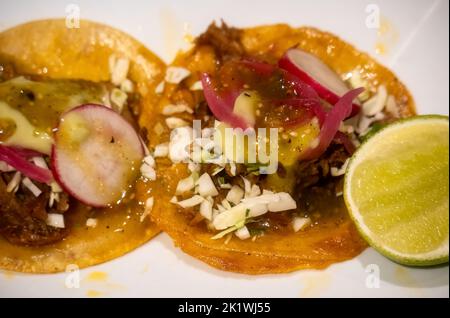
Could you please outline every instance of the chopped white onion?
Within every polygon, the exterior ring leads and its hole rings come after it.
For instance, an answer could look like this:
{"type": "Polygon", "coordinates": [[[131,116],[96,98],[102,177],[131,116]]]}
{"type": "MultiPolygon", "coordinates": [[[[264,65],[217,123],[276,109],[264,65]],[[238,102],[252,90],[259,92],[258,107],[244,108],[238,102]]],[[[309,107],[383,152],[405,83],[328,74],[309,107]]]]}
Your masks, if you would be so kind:
{"type": "Polygon", "coordinates": [[[203,86],[201,81],[196,81],[195,83],[190,86],[190,90],[194,91],[199,90],[203,90],[203,86]]]}
{"type": "Polygon", "coordinates": [[[109,91],[105,91],[105,92],[101,98],[101,104],[108,108],[112,108],[110,98],[110,93],[109,91]]]}
{"type": "Polygon", "coordinates": [[[177,185],[176,192],[177,195],[180,195],[192,190],[195,186],[195,181],[192,175],[188,177],[179,181],[177,185]]]}
{"type": "Polygon", "coordinates": [[[270,212],[277,212],[290,210],[298,208],[296,203],[293,199],[290,194],[282,192],[280,193],[275,194],[278,195],[279,199],[278,201],[275,201],[268,204],[268,208],[270,212]]]}
{"type": "Polygon", "coordinates": [[[156,146],[154,152],[154,157],[167,157],[169,153],[169,143],[163,143],[156,146]]]}
{"type": "Polygon", "coordinates": [[[310,218],[300,217],[294,217],[292,224],[294,231],[297,232],[305,228],[310,225],[311,225],[311,220],[310,218]]]}
{"type": "Polygon", "coordinates": [[[384,119],[385,117],[384,113],[380,112],[373,117],[361,116],[360,120],[358,124],[358,128],[357,131],[360,135],[364,135],[368,132],[370,127],[373,123],[384,119]]]}
{"type": "Polygon", "coordinates": [[[194,196],[190,198],[176,203],[177,204],[183,208],[188,208],[196,206],[200,204],[205,200],[202,196],[198,195],[194,195],[194,196]]]}
{"type": "Polygon", "coordinates": [[[158,94],[162,94],[164,92],[165,82],[163,81],[161,81],[157,86],[155,89],[155,93],[158,94]]]}
{"type": "Polygon", "coordinates": [[[244,190],[242,190],[239,186],[235,185],[228,191],[226,198],[226,200],[236,205],[240,203],[241,200],[244,196],[244,190]]]}
{"type": "Polygon", "coordinates": [[[250,194],[251,190],[251,185],[250,181],[242,176],[241,177],[243,181],[244,185],[245,196],[247,197],[250,194]]]}
{"type": "Polygon", "coordinates": [[[42,157],[34,157],[31,159],[34,164],[39,167],[44,169],[48,169],[48,166],[44,158],[42,157]]]}
{"type": "Polygon", "coordinates": [[[399,108],[397,104],[394,96],[390,95],[389,95],[387,99],[385,110],[395,117],[399,117],[400,116],[399,112],[399,108]]]}
{"type": "Polygon", "coordinates": [[[354,89],[356,88],[363,87],[366,89],[358,96],[358,100],[363,101],[367,100],[369,96],[369,86],[366,80],[362,79],[360,72],[361,71],[356,70],[349,74],[349,78],[348,79],[352,88],[354,89]]]}
{"type": "Polygon", "coordinates": [[[264,194],[263,192],[263,194],[257,197],[251,198],[245,198],[242,202],[248,205],[248,206],[252,206],[258,204],[267,204],[280,201],[280,197],[279,194],[281,193],[268,193],[264,194]]]}
{"type": "Polygon", "coordinates": [[[330,171],[332,176],[336,177],[344,175],[346,173],[347,167],[349,163],[349,159],[347,159],[341,167],[342,168],[331,167],[330,171]]]}
{"type": "Polygon", "coordinates": [[[21,174],[18,170],[14,175],[13,177],[8,184],[6,190],[8,193],[15,192],[17,191],[20,184],[21,178],[21,174]]]}
{"type": "Polygon", "coordinates": [[[60,198],[59,194],[63,191],[59,184],[54,181],[50,183],[51,191],[49,199],[49,207],[53,207],[53,206],[55,202],[59,202],[60,198]]]}
{"type": "Polygon", "coordinates": [[[95,228],[98,224],[98,220],[95,218],[88,218],[86,221],[86,226],[88,227],[95,228]]]}
{"type": "Polygon", "coordinates": [[[269,211],[268,208],[267,204],[259,204],[252,206],[249,210],[248,217],[257,217],[262,215],[268,212],[269,211]]]}
{"type": "Polygon", "coordinates": [[[154,168],[155,166],[155,161],[153,157],[154,156],[148,155],[143,159],[143,163],[140,168],[141,175],[148,179],[152,181],[156,180],[156,172],[154,168]]]}
{"type": "MultiPolygon", "coordinates": [[[[218,230],[223,230],[235,225],[240,222],[244,222],[248,208],[244,205],[246,204],[240,204],[235,206],[228,210],[222,212],[215,217],[213,221],[213,226],[218,230]]],[[[220,206],[218,206],[219,210],[220,212],[220,206]]]]}
{"type": "Polygon", "coordinates": [[[46,224],[53,227],[60,228],[65,228],[64,217],[62,214],[53,213],[49,213],[47,216],[46,224]]]}
{"type": "MultiPolygon", "coordinates": [[[[208,174],[204,173],[197,181],[198,189],[196,190],[200,194],[193,197],[178,204],[182,206],[190,207],[201,204],[200,213],[206,218],[211,221],[211,227],[217,230],[233,231],[238,229],[244,225],[247,218],[256,217],[264,214],[268,212],[275,212],[291,210],[297,207],[295,200],[287,193],[282,192],[278,193],[274,193],[270,191],[264,190],[262,195],[261,190],[257,185],[252,186],[248,180],[243,178],[244,183],[250,196],[244,198],[245,191],[237,185],[233,186],[227,194],[226,198],[219,204],[217,204],[217,209],[213,209],[213,201],[212,196],[219,194],[211,178],[208,174]],[[234,203],[234,207],[229,203],[234,203]]],[[[223,231],[214,237],[222,237],[223,231]]],[[[192,187],[192,183],[189,179],[189,188],[192,187]]],[[[182,179],[181,184],[185,183],[182,179]]]]}
{"type": "Polygon", "coordinates": [[[162,114],[166,116],[175,114],[180,113],[186,112],[190,114],[194,113],[193,112],[193,109],[187,105],[185,104],[176,104],[178,105],[173,104],[169,104],[164,107],[162,111],[162,114]]]}
{"type": "Polygon", "coordinates": [[[380,85],[377,90],[377,93],[368,100],[362,105],[362,111],[364,115],[369,116],[373,116],[382,111],[384,108],[386,104],[387,98],[388,96],[386,88],[384,85],[380,85]]]}
{"type": "Polygon", "coordinates": [[[172,66],[167,68],[165,77],[165,81],[169,83],[175,84],[179,84],[182,81],[189,76],[190,76],[191,72],[185,68],[181,67],[176,67],[172,66]]]}
{"type": "Polygon", "coordinates": [[[189,126],[188,122],[180,118],[174,117],[170,117],[165,119],[166,125],[171,129],[179,128],[189,126]]]}
{"type": "Polygon", "coordinates": [[[172,162],[182,162],[188,160],[190,156],[189,146],[191,145],[194,138],[194,133],[192,127],[183,127],[175,129],[173,132],[172,130],[169,146],[169,157],[172,162]]]}
{"type": "Polygon", "coordinates": [[[48,205],[50,208],[53,207],[53,206],[55,202],[59,202],[60,199],[59,194],[60,193],[55,192],[51,192],[49,198],[49,203],[48,205]]]}
{"type": "Polygon", "coordinates": [[[127,77],[129,67],[129,63],[130,64],[128,59],[124,58],[115,59],[115,61],[111,61],[111,56],[110,59],[110,63],[111,81],[114,85],[119,86],[127,77]]]}
{"type": "Polygon", "coordinates": [[[260,187],[255,184],[253,186],[252,184],[251,190],[248,196],[249,198],[250,196],[250,198],[259,196],[261,193],[260,187]]]}
{"type": "Polygon", "coordinates": [[[225,184],[220,184],[220,188],[223,189],[231,189],[232,187],[232,185],[228,183],[223,183],[225,184]]]}
{"type": "Polygon", "coordinates": [[[204,200],[200,205],[200,209],[199,211],[202,216],[206,219],[210,221],[212,220],[212,215],[213,211],[212,207],[213,207],[212,203],[208,200],[204,200]]]}
{"type": "Polygon", "coordinates": [[[219,194],[209,174],[205,173],[197,180],[196,185],[198,185],[198,190],[199,194],[203,197],[212,196],[216,196],[219,194]]]}
{"type": "Polygon", "coordinates": [[[128,97],[126,93],[120,89],[116,88],[115,88],[111,91],[110,98],[110,99],[115,106],[117,107],[117,111],[120,113],[121,113],[126,102],[128,97]]]}
{"type": "Polygon", "coordinates": [[[39,197],[39,195],[43,192],[27,177],[26,177],[22,179],[22,184],[29,190],[30,190],[35,197],[39,197]]]}
{"type": "Polygon", "coordinates": [[[224,208],[228,210],[232,208],[232,207],[229,201],[225,199],[221,201],[221,203],[224,208]]]}
{"type": "Polygon", "coordinates": [[[244,226],[239,229],[235,231],[235,234],[239,239],[244,240],[245,240],[251,237],[250,233],[247,227],[245,226],[244,226]]]}
{"type": "Polygon", "coordinates": [[[149,166],[151,167],[155,167],[155,161],[152,155],[148,155],[144,157],[143,162],[149,166]]]}
{"type": "Polygon", "coordinates": [[[116,57],[114,54],[112,54],[109,56],[108,63],[110,76],[112,76],[112,74],[114,70],[116,63],[117,58],[116,57]]]}
{"type": "Polygon", "coordinates": [[[126,79],[120,84],[120,88],[123,92],[128,93],[132,93],[134,89],[134,85],[132,81],[128,79],[126,79]]]}
{"type": "Polygon", "coordinates": [[[154,168],[144,163],[144,164],[141,165],[140,170],[142,176],[152,181],[156,180],[156,172],[154,168]]]}

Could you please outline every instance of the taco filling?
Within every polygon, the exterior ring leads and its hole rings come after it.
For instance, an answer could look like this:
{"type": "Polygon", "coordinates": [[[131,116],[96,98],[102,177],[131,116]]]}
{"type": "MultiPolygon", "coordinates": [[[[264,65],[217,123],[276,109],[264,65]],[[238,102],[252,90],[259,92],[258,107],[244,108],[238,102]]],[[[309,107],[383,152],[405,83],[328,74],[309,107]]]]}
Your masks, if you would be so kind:
{"type": "MultiPolygon", "coordinates": [[[[196,41],[192,50],[179,56],[168,70],[166,79],[160,92],[163,96],[162,113],[166,114],[165,125],[173,129],[170,142],[155,146],[155,150],[175,163],[184,162],[187,168],[187,176],[176,184],[171,202],[178,207],[178,215],[159,213],[152,215],[156,223],[169,233],[184,250],[219,268],[248,273],[280,272],[309,267],[318,268],[355,256],[364,249],[365,245],[353,228],[342,200],[342,183],[348,161],[355,150],[367,136],[386,124],[399,118],[413,114],[412,101],[407,92],[399,98],[399,87],[392,87],[392,92],[383,81],[374,82],[363,78],[368,75],[355,58],[353,62],[350,57],[356,50],[327,34],[308,28],[295,30],[283,25],[242,30],[213,24],[196,41]],[[315,51],[327,52],[327,47],[318,45],[317,40],[328,41],[328,52],[342,50],[341,56],[333,54],[334,64],[323,60],[315,51]],[[345,72],[333,68],[339,58],[345,72]]],[[[386,69],[378,69],[379,76],[391,75],[386,69]]]]}
{"type": "Polygon", "coordinates": [[[144,111],[151,113],[155,96],[148,89],[156,85],[156,79],[163,75],[164,64],[138,42],[122,32],[103,25],[85,21],[82,29],[68,30],[62,20],[43,20],[22,25],[0,33],[0,268],[30,272],[48,272],[63,271],[70,265],[85,267],[117,257],[144,243],[159,232],[147,216],[153,207],[153,195],[149,183],[156,178],[152,157],[148,157],[146,120],[142,118],[144,111]]]}
{"type": "MultiPolygon", "coordinates": [[[[124,174],[118,175],[114,182],[118,182],[124,189],[109,196],[99,204],[95,204],[98,193],[94,192],[77,199],[79,191],[70,178],[65,184],[55,166],[64,166],[64,164],[55,162],[56,149],[60,148],[64,137],[67,144],[74,144],[81,138],[92,138],[104,134],[103,138],[108,138],[108,143],[97,143],[105,157],[87,161],[92,165],[111,165],[107,147],[113,147],[118,141],[113,131],[91,130],[76,125],[87,125],[89,121],[83,122],[78,119],[71,124],[71,116],[79,116],[82,107],[92,107],[106,116],[113,113],[123,117],[124,121],[117,124],[125,126],[134,125],[133,130],[138,130],[135,118],[139,103],[139,95],[132,93],[133,83],[125,77],[121,82],[123,89],[118,88],[111,82],[92,82],[84,80],[48,79],[42,76],[30,76],[16,73],[13,64],[0,61],[0,103],[1,109],[0,124],[0,156],[2,167],[0,183],[0,203],[1,209],[0,234],[13,245],[40,246],[55,243],[64,239],[70,232],[72,225],[65,218],[74,209],[89,210],[86,226],[91,227],[95,226],[97,212],[91,207],[99,205],[106,209],[126,209],[136,205],[133,198],[138,177],[139,165],[144,156],[140,139],[136,137],[136,150],[119,147],[114,149],[115,170],[124,165],[131,165],[124,168],[124,174]],[[129,156],[122,159],[120,151],[129,156]],[[130,160],[131,164],[125,162],[121,160],[130,160]]],[[[78,164],[81,165],[85,150],[81,144],[73,148],[69,155],[78,156],[78,164]]],[[[101,167],[82,167],[82,169],[92,168],[94,174],[101,167]]],[[[76,165],[66,163],[69,169],[77,169],[76,165]]],[[[78,178],[87,178],[89,173],[80,174],[78,178]]],[[[99,120],[95,125],[103,125],[99,120]]],[[[103,179],[97,184],[106,183],[103,179]]],[[[108,188],[104,191],[111,191],[115,189],[108,188]]],[[[123,70],[125,76],[128,70],[123,70]]]]}

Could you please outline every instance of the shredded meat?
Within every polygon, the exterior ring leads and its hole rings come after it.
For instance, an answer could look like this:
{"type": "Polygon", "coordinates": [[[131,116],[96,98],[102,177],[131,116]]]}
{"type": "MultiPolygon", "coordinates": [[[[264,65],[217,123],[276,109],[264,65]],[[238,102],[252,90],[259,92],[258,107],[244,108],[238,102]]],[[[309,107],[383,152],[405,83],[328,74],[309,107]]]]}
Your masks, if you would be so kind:
{"type": "MultiPolygon", "coordinates": [[[[15,195],[6,191],[6,183],[0,176],[0,233],[11,243],[16,245],[33,246],[41,246],[57,242],[63,239],[68,233],[67,229],[62,229],[49,226],[46,224],[47,214],[47,205],[51,189],[47,186],[39,185],[42,191],[41,195],[37,198],[25,189],[20,189],[20,194],[15,195]]],[[[54,210],[48,211],[54,213],[61,213],[62,211],[57,209],[64,209],[68,199],[67,195],[63,195],[60,201],[54,210]]]]}
{"type": "Polygon", "coordinates": [[[214,22],[209,26],[206,32],[205,32],[198,38],[196,43],[199,45],[209,45],[213,47],[217,55],[220,60],[226,60],[230,58],[237,57],[241,57],[245,55],[245,51],[244,47],[241,42],[241,31],[242,30],[230,27],[222,21],[221,26],[217,26],[214,22]]]}
{"type": "Polygon", "coordinates": [[[308,188],[319,183],[319,182],[326,181],[330,175],[330,171],[331,167],[341,167],[350,156],[342,145],[338,144],[332,144],[324,154],[319,158],[314,160],[299,162],[296,173],[297,177],[297,185],[299,190],[308,188]]]}

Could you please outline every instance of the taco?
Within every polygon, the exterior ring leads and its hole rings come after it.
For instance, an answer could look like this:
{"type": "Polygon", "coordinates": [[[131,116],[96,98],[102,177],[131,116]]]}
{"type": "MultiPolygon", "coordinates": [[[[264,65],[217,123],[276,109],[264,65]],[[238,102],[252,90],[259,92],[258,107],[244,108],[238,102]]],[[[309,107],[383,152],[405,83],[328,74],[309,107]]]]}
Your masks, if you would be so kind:
{"type": "Polygon", "coordinates": [[[349,218],[342,196],[342,180],[346,165],[355,148],[382,125],[414,114],[414,102],[407,89],[391,71],[332,34],[308,27],[294,28],[287,25],[274,25],[240,29],[212,24],[207,31],[196,39],[192,49],[179,55],[167,70],[165,81],[159,86],[161,95],[158,110],[162,115],[155,117],[155,124],[173,130],[171,138],[153,147],[166,149],[164,158],[157,158],[157,165],[165,165],[168,175],[175,173],[183,180],[169,184],[173,197],[170,202],[155,202],[155,206],[166,206],[153,210],[151,219],[173,239],[175,244],[185,252],[212,266],[223,270],[251,274],[282,273],[306,268],[319,269],[357,256],[367,247],[349,218]],[[278,163],[275,170],[270,172],[270,163],[257,153],[256,160],[251,161],[248,145],[269,149],[273,143],[278,151],[278,163]],[[274,140],[267,130],[263,130],[265,139],[251,139],[251,132],[258,128],[276,128],[278,134],[274,140]],[[232,138],[225,138],[227,128],[234,128],[232,138]],[[244,138],[239,144],[236,139],[239,135],[244,138]]]}
{"type": "Polygon", "coordinates": [[[24,24],[0,33],[0,268],[19,272],[46,273],[90,266],[118,257],[136,248],[160,232],[147,216],[152,207],[153,198],[148,180],[154,178],[154,171],[146,156],[147,126],[158,98],[153,90],[164,76],[165,64],[131,36],[105,25],[82,20],[80,28],[68,29],[64,20],[44,20],[24,24]]]}

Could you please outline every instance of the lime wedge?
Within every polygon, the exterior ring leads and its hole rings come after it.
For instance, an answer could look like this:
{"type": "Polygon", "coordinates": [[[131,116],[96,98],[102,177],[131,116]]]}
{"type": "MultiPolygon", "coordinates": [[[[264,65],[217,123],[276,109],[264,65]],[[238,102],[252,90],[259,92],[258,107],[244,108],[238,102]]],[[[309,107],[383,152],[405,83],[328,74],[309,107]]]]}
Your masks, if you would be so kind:
{"type": "Polygon", "coordinates": [[[401,264],[419,266],[435,265],[448,262],[449,246],[449,124],[448,117],[433,115],[428,116],[419,116],[399,121],[382,129],[366,141],[357,151],[349,162],[344,184],[344,198],[350,214],[362,235],[370,245],[387,257],[401,264]]]}

